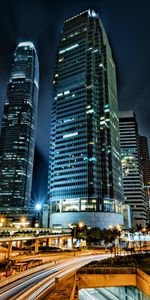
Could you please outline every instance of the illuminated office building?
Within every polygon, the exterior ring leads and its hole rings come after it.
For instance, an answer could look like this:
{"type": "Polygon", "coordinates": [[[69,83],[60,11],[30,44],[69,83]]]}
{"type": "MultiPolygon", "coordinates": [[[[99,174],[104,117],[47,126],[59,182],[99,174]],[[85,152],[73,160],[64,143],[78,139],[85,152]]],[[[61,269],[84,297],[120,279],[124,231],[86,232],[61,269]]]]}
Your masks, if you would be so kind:
{"type": "Polygon", "coordinates": [[[120,113],[119,121],[120,133],[120,142],[122,158],[123,182],[124,193],[125,199],[125,203],[131,206],[132,222],[133,226],[140,224],[145,225],[147,218],[145,198],[144,189],[143,175],[142,170],[141,160],[140,156],[139,139],[138,127],[135,114],[131,111],[124,111],[120,113]]]}
{"type": "Polygon", "coordinates": [[[139,137],[140,155],[142,167],[143,176],[144,184],[144,189],[146,198],[146,202],[148,215],[148,220],[150,223],[150,162],[149,155],[148,142],[147,137],[143,136],[140,135],[139,137]]]}
{"type": "Polygon", "coordinates": [[[7,92],[2,122],[0,145],[0,211],[15,217],[19,213],[27,212],[30,204],[31,194],[32,176],[34,152],[35,140],[35,131],[38,97],[39,71],[38,57],[33,43],[29,42],[21,42],[17,47],[15,51],[9,80],[7,88],[7,92]]]}
{"type": "Polygon", "coordinates": [[[90,9],[70,19],[65,22],[60,38],[53,81],[53,91],[50,151],[49,172],[48,193],[50,205],[50,225],[54,226],[58,225],[65,226],[70,223],[77,223],[82,220],[85,224],[93,226],[105,227],[122,223],[121,204],[123,198],[120,159],[118,105],[117,99],[116,80],[116,71],[107,37],[99,17],[94,11],[90,9]]]}
{"type": "Polygon", "coordinates": [[[144,186],[150,186],[150,161],[149,157],[148,142],[146,137],[140,135],[139,138],[140,155],[142,165],[143,177],[144,182],[144,186]]]}

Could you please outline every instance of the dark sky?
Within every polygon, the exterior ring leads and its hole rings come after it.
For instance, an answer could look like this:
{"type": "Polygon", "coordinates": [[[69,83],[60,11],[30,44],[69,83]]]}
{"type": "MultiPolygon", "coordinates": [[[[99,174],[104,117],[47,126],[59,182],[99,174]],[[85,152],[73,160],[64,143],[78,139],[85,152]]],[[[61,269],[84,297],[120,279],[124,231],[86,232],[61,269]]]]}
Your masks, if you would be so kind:
{"type": "Polygon", "coordinates": [[[119,108],[123,110],[132,110],[136,111],[140,132],[149,138],[150,124],[150,24],[150,0],[90,0],[55,0],[51,1],[41,0],[2,0],[0,3],[0,119],[1,119],[6,91],[6,86],[8,79],[14,50],[18,42],[25,40],[29,40],[33,41],[37,49],[40,63],[40,89],[37,128],[35,160],[33,187],[33,198],[46,198],[47,190],[47,171],[50,119],[51,95],[52,76],[59,36],[64,20],[79,13],[84,10],[91,8],[98,12],[108,36],[112,50],[117,69],[118,93],[119,108]]]}

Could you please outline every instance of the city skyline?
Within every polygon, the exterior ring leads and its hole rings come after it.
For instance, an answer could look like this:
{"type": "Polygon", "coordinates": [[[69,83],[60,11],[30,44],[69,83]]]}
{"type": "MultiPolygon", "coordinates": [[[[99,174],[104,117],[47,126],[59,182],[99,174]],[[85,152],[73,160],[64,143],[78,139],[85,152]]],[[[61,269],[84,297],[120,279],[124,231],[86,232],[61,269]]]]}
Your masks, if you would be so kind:
{"type": "Polygon", "coordinates": [[[41,88],[38,115],[38,121],[36,145],[37,145],[35,164],[35,169],[38,174],[38,178],[34,177],[33,198],[37,187],[38,192],[36,196],[41,195],[46,198],[47,188],[47,170],[48,148],[48,139],[44,133],[49,131],[49,122],[51,95],[52,69],[55,59],[55,52],[59,37],[59,33],[62,28],[64,20],[90,7],[94,9],[99,13],[111,43],[117,69],[119,103],[120,109],[133,109],[137,114],[137,118],[139,122],[140,133],[148,137],[149,127],[148,122],[149,113],[148,104],[149,90],[147,83],[149,64],[148,55],[150,46],[147,37],[149,27],[149,21],[148,17],[149,5],[148,1],[144,1],[141,5],[140,1],[136,1],[136,11],[134,4],[130,0],[120,4],[120,1],[87,1],[72,3],[68,1],[62,1],[63,7],[59,7],[58,2],[51,4],[47,1],[31,1],[30,3],[15,1],[12,3],[6,1],[2,4],[0,16],[1,23],[0,36],[3,41],[0,50],[1,59],[0,64],[0,75],[1,87],[0,91],[1,105],[1,112],[2,112],[11,63],[12,55],[18,41],[25,40],[30,40],[34,42],[38,49],[41,69],[40,67],[41,78],[40,81],[41,88]],[[39,17],[43,22],[38,23],[39,17]],[[43,184],[38,188],[40,181],[43,184]],[[140,18],[140,24],[137,22],[140,18]],[[128,16],[128,23],[126,17],[126,16],[128,16]],[[27,18],[29,22],[25,22],[27,18]]]}

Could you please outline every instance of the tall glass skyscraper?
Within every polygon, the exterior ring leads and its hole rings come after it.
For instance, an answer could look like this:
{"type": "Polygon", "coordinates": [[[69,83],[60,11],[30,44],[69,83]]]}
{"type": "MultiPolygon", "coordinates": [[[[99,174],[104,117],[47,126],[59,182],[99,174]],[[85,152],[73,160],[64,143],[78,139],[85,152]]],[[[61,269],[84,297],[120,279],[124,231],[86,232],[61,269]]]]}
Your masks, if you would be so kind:
{"type": "Polygon", "coordinates": [[[147,214],[148,218],[148,222],[150,222],[150,160],[149,156],[148,141],[147,137],[143,136],[140,135],[139,137],[140,155],[142,167],[143,176],[144,186],[145,195],[146,203],[147,214]]]}
{"type": "Polygon", "coordinates": [[[107,37],[99,17],[94,11],[90,9],[66,21],[61,35],[57,53],[57,57],[53,82],[53,93],[50,149],[48,192],[50,204],[50,226],[58,225],[67,226],[68,223],[76,223],[82,220],[87,224],[94,226],[106,227],[110,224],[115,225],[118,223],[122,223],[121,204],[123,196],[122,191],[119,138],[119,131],[118,110],[115,67],[107,37]]]}
{"type": "Polygon", "coordinates": [[[144,186],[142,168],[140,155],[139,138],[138,125],[136,119],[135,113],[131,111],[121,111],[119,119],[120,135],[120,139],[122,159],[123,180],[123,184],[125,199],[125,203],[130,205],[131,209],[132,225],[135,226],[138,224],[145,226],[147,220],[146,205],[144,190],[144,186]]]}
{"type": "Polygon", "coordinates": [[[4,109],[1,132],[0,145],[0,212],[11,214],[11,211],[20,212],[28,211],[30,203],[31,195],[32,176],[35,141],[35,130],[38,98],[39,70],[39,66],[37,54],[34,46],[32,42],[21,42],[17,47],[15,51],[11,72],[7,88],[7,94],[4,109]]]}
{"type": "Polygon", "coordinates": [[[148,141],[147,137],[139,135],[139,141],[140,155],[142,167],[143,174],[144,186],[150,186],[150,160],[149,156],[148,141]]]}

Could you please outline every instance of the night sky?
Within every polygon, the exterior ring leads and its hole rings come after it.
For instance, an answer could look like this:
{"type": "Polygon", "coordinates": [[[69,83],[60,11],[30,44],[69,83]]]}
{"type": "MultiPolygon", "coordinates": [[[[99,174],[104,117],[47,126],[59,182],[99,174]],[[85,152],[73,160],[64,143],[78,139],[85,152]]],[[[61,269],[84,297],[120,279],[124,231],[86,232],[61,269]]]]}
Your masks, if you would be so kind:
{"type": "Polygon", "coordinates": [[[0,118],[1,120],[6,91],[6,86],[9,76],[13,53],[19,41],[30,40],[34,43],[38,53],[40,65],[40,87],[37,126],[35,158],[32,196],[35,200],[40,199],[46,199],[47,195],[48,150],[49,144],[50,115],[52,87],[52,76],[60,30],[61,32],[65,20],[89,8],[93,8],[97,12],[98,12],[108,36],[117,70],[118,94],[119,108],[122,110],[132,110],[136,111],[140,132],[149,138],[150,124],[150,0],[144,0],[140,1],[136,0],[77,0],[73,1],[69,0],[55,0],[51,1],[39,0],[6,0],[0,2],[0,118]]]}

